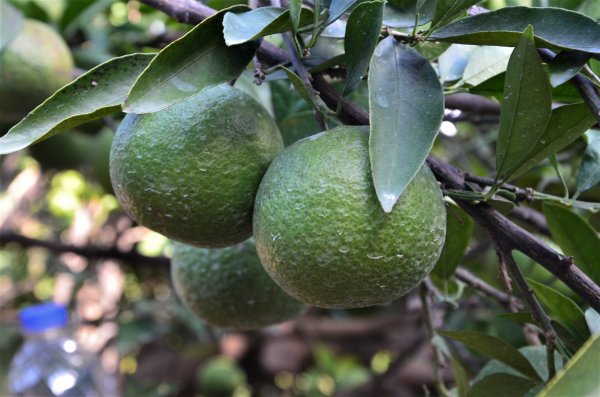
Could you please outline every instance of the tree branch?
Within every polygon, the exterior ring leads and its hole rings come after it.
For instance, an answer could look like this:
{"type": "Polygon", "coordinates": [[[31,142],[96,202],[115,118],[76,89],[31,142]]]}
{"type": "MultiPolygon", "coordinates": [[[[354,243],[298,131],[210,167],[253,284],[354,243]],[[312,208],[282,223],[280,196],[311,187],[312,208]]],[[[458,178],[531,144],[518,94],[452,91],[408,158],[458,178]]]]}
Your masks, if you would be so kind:
{"type": "Polygon", "coordinates": [[[154,257],[145,256],[133,251],[124,252],[119,250],[115,247],[103,248],[95,246],[87,246],[83,247],[64,244],[57,241],[50,241],[35,239],[23,236],[13,232],[3,231],[0,234],[0,246],[4,246],[10,243],[15,243],[24,248],[33,247],[40,247],[45,248],[55,253],[64,253],[68,252],[77,254],[87,258],[110,258],[132,263],[141,263],[150,265],[165,266],[169,266],[170,262],[169,258],[160,256],[154,257]]]}
{"type": "MultiPolygon", "coordinates": [[[[458,204],[471,216],[490,233],[493,239],[500,240],[509,247],[519,250],[543,266],[560,279],[584,299],[596,310],[600,312],[600,287],[593,282],[573,264],[573,259],[560,254],[543,242],[506,218],[486,204],[474,205],[468,202],[457,200],[458,204]]],[[[188,21],[199,22],[215,11],[190,0],[140,0],[145,4],[153,6],[181,21],[188,21]]],[[[447,188],[461,190],[469,190],[464,183],[464,174],[458,170],[429,155],[428,160],[430,166],[438,178],[447,188]]],[[[356,105],[344,100],[339,118],[343,123],[364,125],[368,124],[369,118],[367,112],[356,105]]],[[[325,103],[331,108],[336,108],[340,95],[321,75],[317,74],[313,76],[313,86],[320,94],[325,103]]],[[[257,52],[259,59],[266,65],[273,65],[283,62],[287,62],[288,58],[284,51],[263,41],[257,52]]]]}
{"type": "Polygon", "coordinates": [[[466,269],[461,267],[458,267],[455,272],[455,276],[460,280],[497,301],[509,311],[513,312],[522,308],[522,303],[515,297],[502,291],[501,291],[490,285],[466,269]]]}

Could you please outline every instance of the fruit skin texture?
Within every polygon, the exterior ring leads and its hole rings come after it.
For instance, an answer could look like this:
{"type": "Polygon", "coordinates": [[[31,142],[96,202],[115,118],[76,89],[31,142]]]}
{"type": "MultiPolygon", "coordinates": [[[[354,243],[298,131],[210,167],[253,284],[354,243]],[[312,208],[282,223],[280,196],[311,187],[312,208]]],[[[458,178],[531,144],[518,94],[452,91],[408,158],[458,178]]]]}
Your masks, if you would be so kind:
{"type": "Polygon", "coordinates": [[[254,243],[251,239],[238,245],[221,249],[204,249],[176,243],[171,264],[171,277],[176,293],[193,312],[206,322],[218,327],[236,329],[255,329],[289,320],[298,315],[303,310],[304,305],[287,294],[277,286],[264,270],[257,256],[254,243]]]}
{"type": "Polygon", "coordinates": [[[269,164],[283,149],[283,142],[277,126],[265,109],[247,94],[227,85],[220,85],[159,112],[141,115],[128,114],[123,120],[113,141],[110,158],[110,176],[117,198],[126,211],[139,223],[174,240],[201,247],[224,247],[243,241],[252,235],[252,215],[254,200],[261,179],[269,164]]]}
{"type": "Polygon", "coordinates": [[[26,20],[18,34],[3,50],[0,54],[0,114],[0,122],[7,123],[17,122],[58,89],[71,81],[71,75],[73,67],[73,60],[69,49],[64,41],[52,28],[38,21],[26,20]]]}
{"type": "Polygon", "coordinates": [[[432,270],[440,254],[445,238],[446,214],[441,192],[431,171],[425,164],[407,187],[391,213],[385,214],[377,199],[372,182],[368,154],[368,134],[365,128],[342,126],[297,142],[285,150],[271,165],[262,182],[257,195],[254,216],[254,233],[258,254],[266,270],[283,289],[298,299],[315,306],[338,308],[362,307],[389,302],[415,288],[432,270]]]}

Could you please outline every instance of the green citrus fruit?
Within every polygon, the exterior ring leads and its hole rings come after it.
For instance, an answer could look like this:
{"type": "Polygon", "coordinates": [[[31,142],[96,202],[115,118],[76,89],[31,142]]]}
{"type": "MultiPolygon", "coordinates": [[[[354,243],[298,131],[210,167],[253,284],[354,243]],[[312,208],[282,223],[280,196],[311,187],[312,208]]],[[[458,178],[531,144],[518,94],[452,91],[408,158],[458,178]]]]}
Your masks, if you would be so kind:
{"type": "Polygon", "coordinates": [[[377,199],[372,181],[368,153],[368,134],[365,128],[344,126],[300,140],[288,148],[272,163],[264,177],[257,195],[254,216],[254,233],[258,254],[266,270],[283,289],[298,299],[315,306],[349,308],[385,303],[397,298],[414,288],[429,274],[439,257],[445,238],[446,214],[441,192],[431,171],[425,164],[407,187],[391,213],[384,213],[377,199]]]}
{"type": "Polygon", "coordinates": [[[269,164],[283,149],[282,139],[276,125],[265,109],[247,94],[227,85],[220,85],[157,113],[139,115],[129,114],[123,119],[113,142],[110,159],[110,175],[115,193],[125,210],[139,223],[177,241],[204,247],[222,247],[242,242],[253,234],[251,222],[254,200],[261,179],[269,164]]]}
{"type": "Polygon", "coordinates": [[[78,169],[85,165],[92,149],[94,140],[93,137],[73,130],[66,131],[36,143],[28,148],[29,154],[39,162],[43,170],[53,169],[57,170],[78,169]]]}
{"type": "Polygon", "coordinates": [[[52,28],[38,21],[26,20],[18,34],[0,53],[0,117],[0,121],[13,123],[18,121],[58,89],[70,81],[73,65],[73,60],[69,49],[63,40],[52,28]]]}
{"type": "Polygon", "coordinates": [[[231,397],[237,388],[244,385],[246,381],[246,376],[244,371],[232,360],[227,357],[214,357],[203,365],[198,373],[198,378],[199,385],[203,393],[208,397],[231,397]]]}
{"type": "Polygon", "coordinates": [[[171,276],[173,284],[178,295],[187,306],[204,321],[217,327],[239,329],[252,329],[282,322],[297,316],[302,310],[304,305],[287,294],[277,286],[264,270],[258,258],[253,241],[249,240],[235,246],[219,249],[204,249],[176,243],[172,260],[171,276]]]}

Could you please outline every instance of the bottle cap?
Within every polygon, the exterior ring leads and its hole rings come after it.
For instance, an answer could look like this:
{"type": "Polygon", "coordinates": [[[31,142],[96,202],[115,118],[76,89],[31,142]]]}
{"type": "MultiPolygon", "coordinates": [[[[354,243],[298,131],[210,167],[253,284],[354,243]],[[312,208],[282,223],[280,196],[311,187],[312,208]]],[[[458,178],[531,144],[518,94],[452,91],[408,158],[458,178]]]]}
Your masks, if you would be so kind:
{"type": "Polygon", "coordinates": [[[68,314],[65,306],[53,303],[46,303],[28,307],[20,311],[19,314],[21,325],[26,332],[42,332],[49,329],[57,327],[62,327],[66,325],[68,321],[68,314]]]}

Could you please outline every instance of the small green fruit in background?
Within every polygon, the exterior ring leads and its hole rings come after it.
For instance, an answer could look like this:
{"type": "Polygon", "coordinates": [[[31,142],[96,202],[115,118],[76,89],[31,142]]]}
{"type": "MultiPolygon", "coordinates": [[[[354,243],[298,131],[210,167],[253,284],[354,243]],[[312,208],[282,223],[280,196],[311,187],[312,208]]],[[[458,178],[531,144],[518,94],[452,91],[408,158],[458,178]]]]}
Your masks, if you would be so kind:
{"type": "Polygon", "coordinates": [[[244,385],[246,381],[246,376],[243,370],[232,360],[226,357],[214,357],[205,363],[198,372],[197,379],[202,393],[207,397],[231,397],[234,393],[236,389],[244,385]]]}
{"type": "Polygon", "coordinates": [[[69,48],[57,32],[48,26],[40,22],[32,20],[26,20],[18,34],[0,53],[0,123],[16,123],[57,90],[71,81],[73,65],[73,60],[69,48]]]}
{"type": "Polygon", "coordinates": [[[266,270],[283,289],[298,299],[315,306],[344,308],[361,307],[390,302],[414,288],[431,272],[445,243],[446,213],[441,191],[431,171],[425,164],[407,187],[391,213],[385,214],[377,199],[372,181],[368,153],[368,134],[365,128],[343,126],[300,140],[288,148],[272,163],[264,177],[257,195],[254,216],[254,233],[258,254],[266,270]]]}
{"type": "Polygon", "coordinates": [[[277,126],[266,110],[247,94],[227,85],[220,85],[156,113],[140,115],[130,114],[122,121],[112,145],[110,160],[110,174],[114,191],[123,208],[139,223],[174,240],[201,247],[224,247],[244,241],[252,235],[252,217],[255,195],[263,175],[271,161],[283,150],[283,142],[277,126]]]}
{"type": "Polygon", "coordinates": [[[264,270],[258,258],[253,241],[249,240],[243,243],[230,247],[219,249],[203,249],[177,243],[175,244],[171,270],[172,280],[177,294],[192,311],[206,322],[217,327],[235,329],[255,329],[290,320],[302,312],[304,305],[287,294],[277,286],[264,270]]]}

